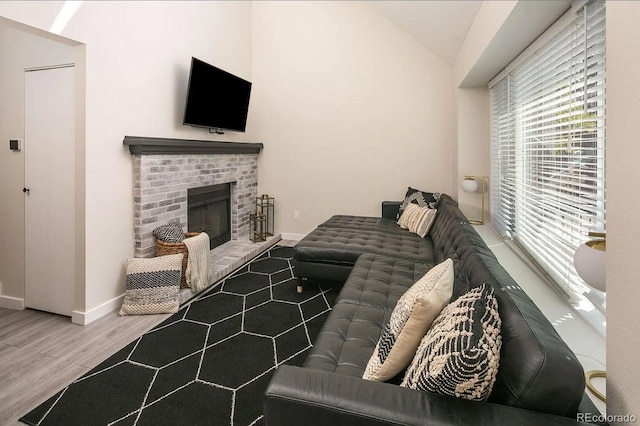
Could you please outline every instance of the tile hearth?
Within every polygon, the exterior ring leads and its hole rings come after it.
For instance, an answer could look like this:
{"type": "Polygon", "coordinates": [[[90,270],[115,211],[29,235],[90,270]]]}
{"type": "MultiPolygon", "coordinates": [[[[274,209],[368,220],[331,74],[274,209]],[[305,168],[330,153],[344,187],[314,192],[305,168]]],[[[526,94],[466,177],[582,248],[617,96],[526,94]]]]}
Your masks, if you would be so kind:
{"type": "MultiPolygon", "coordinates": [[[[216,247],[210,251],[210,255],[212,276],[210,282],[211,286],[250,260],[268,249],[272,246],[281,241],[281,236],[277,235],[269,238],[265,242],[254,243],[248,239],[233,240],[216,247]]],[[[187,302],[200,293],[193,293],[188,287],[180,290],[180,304],[187,302]]],[[[202,291],[208,290],[208,288],[202,291]]]]}

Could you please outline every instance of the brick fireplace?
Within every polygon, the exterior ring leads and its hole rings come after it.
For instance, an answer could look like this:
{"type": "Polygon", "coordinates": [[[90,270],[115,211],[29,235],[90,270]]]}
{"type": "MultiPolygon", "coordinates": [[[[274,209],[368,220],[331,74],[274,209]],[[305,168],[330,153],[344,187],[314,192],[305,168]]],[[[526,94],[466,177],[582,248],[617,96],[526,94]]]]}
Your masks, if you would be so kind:
{"type": "Polygon", "coordinates": [[[238,143],[135,137],[126,136],[123,143],[128,146],[133,159],[133,202],[135,257],[155,257],[155,239],[151,231],[157,227],[168,223],[179,222],[185,231],[188,229],[188,196],[189,190],[223,184],[229,184],[230,218],[230,240],[249,239],[249,216],[252,211],[257,194],[258,176],[258,155],[262,148],[262,143],[238,143]]]}

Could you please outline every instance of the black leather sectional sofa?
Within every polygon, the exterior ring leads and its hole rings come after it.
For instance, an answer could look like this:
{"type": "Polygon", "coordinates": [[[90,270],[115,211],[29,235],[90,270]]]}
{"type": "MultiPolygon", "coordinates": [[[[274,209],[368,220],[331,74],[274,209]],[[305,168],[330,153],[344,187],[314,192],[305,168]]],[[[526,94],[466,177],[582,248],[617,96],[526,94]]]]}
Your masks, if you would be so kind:
{"type": "Polygon", "coordinates": [[[397,226],[396,217],[400,203],[383,202],[381,217],[334,216],[300,241],[295,247],[296,275],[302,279],[329,279],[344,283],[334,306],[302,368],[284,365],[278,368],[265,393],[264,416],[266,425],[374,425],[391,424],[424,425],[464,424],[473,425],[560,425],[579,424],[579,413],[599,413],[584,392],[585,382],[583,369],[573,353],[538,308],[498,262],[496,258],[450,197],[444,193],[438,201],[436,218],[427,236],[422,238],[397,226]],[[401,295],[431,268],[448,258],[453,259],[455,279],[452,299],[487,282],[495,289],[501,321],[502,346],[497,379],[487,402],[477,402],[399,387],[402,374],[386,383],[369,381],[361,378],[382,331],[401,295]]]}

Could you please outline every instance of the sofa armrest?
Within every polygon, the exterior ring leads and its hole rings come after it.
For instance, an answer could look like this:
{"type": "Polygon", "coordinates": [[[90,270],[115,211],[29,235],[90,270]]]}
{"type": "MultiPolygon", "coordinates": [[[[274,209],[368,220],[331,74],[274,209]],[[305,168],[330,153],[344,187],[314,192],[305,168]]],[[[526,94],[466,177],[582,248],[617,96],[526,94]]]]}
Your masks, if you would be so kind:
{"type": "Polygon", "coordinates": [[[292,424],[319,425],[426,425],[494,425],[498,424],[531,425],[577,425],[582,424],[573,419],[495,404],[475,402],[403,388],[392,384],[374,382],[324,371],[286,365],[282,365],[276,371],[265,393],[264,406],[265,426],[292,424]]]}
{"type": "Polygon", "coordinates": [[[382,201],[382,217],[394,220],[396,220],[402,202],[392,201],[382,201]]]}

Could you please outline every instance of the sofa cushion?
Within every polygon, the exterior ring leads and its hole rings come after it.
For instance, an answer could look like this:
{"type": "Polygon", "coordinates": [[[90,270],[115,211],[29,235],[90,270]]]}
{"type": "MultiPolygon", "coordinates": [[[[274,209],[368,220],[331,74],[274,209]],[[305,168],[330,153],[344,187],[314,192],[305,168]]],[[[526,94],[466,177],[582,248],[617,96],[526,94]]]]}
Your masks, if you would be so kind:
{"type": "Polygon", "coordinates": [[[380,217],[341,215],[334,215],[324,222],[317,226],[321,228],[342,228],[368,230],[381,230],[386,231],[397,226],[396,221],[380,217]]]}
{"type": "Polygon", "coordinates": [[[496,298],[490,285],[486,285],[473,289],[445,307],[422,340],[413,360],[407,370],[402,386],[477,401],[485,401],[491,392],[497,374],[501,345],[500,329],[501,325],[496,298]]]}
{"type": "Polygon", "coordinates": [[[361,378],[368,360],[372,353],[384,324],[388,322],[392,311],[346,303],[339,303],[334,306],[317,337],[303,366],[310,368],[361,378]]]}
{"type": "Polygon", "coordinates": [[[387,256],[367,253],[359,257],[348,277],[348,285],[344,286],[337,298],[336,303],[349,303],[372,307],[389,311],[393,310],[401,296],[417,281],[429,271],[434,265],[430,263],[416,262],[415,261],[394,259],[387,256]]]}
{"type": "Polygon", "coordinates": [[[368,380],[383,381],[389,380],[406,368],[415,354],[420,342],[436,317],[440,314],[441,310],[450,302],[453,288],[453,262],[449,259],[430,270],[404,293],[393,310],[389,321],[386,325],[365,370],[363,378],[368,380]]]}
{"type": "Polygon", "coordinates": [[[399,226],[421,237],[425,237],[433,223],[436,216],[437,210],[429,207],[420,207],[412,203],[410,203],[404,210],[398,222],[399,226]]]}
{"type": "Polygon", "coordinates": [[[335,215],[317,227],[322,229],[329,228],[358,231],[362,234],[366,234],[370,232],[383,232],[387,234],[401,237],[407,235],[407,230],[400,227],[396,218],[391,219],[379,217],[355,216],[335,215]]]}
{"type": "Polygon", "coordinates": [[[430,262],[433,257],[433,248],[430,238],[422,238],[408,231],[402,229],[394,222],[392,230],[387,231],[381,230],[374,230],[364,231],[360,229],[348,228],[318,227],[295,245],[294,250],[295,260],[312,261],[320,263],[347,264],[353,265],[360,255],[366,253],[383,254],[391,258],[430,262]]]}

